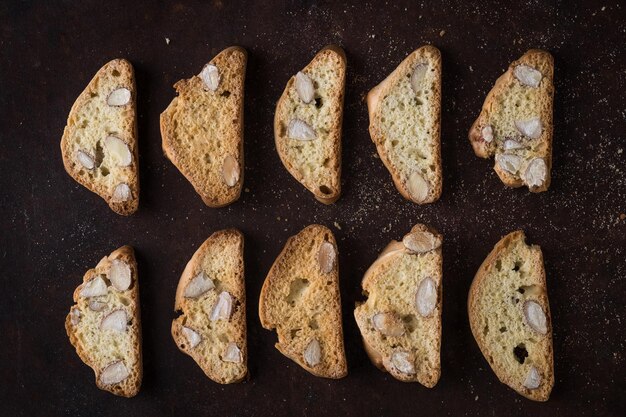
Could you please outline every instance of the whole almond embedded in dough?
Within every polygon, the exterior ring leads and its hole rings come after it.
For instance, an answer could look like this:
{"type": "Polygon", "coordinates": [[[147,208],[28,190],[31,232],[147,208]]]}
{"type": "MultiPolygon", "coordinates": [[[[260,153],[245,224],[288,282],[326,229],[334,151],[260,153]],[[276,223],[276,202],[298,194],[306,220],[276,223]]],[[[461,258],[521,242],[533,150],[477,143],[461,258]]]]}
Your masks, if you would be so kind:
{"type": "Polygon", "coordinates": [[[410,195],[413,200],[419,203],[423,202],[427,199],[429,191],[429,187],[428,183],[424,177],[417,171],[413,171],[409,177],[408,184],[408,190],[410,195]]]}
{"type": "Polygon", "coordinates": [[[220,79],[219,71],[216,65],[211,64],[207,64],[202,70],[199,76],[203,82],[206,88],[212,91],[216,91],[219,85],[220,79]]]}
{"type": "Polygon", "coordinates": [[[313,100],[314,96],[314,86],[312,81],[309,76],[302,72],[298,72],[295,77],[295,88],[297,93],[299,97],[304,103],[309,104],[313,100]]]}
{"type": "Polygon", "coordinates": [[[127,290],[130,286],[131,282],[131,271],[130,267],[127,263],[122,260],[118,259],[114,259],[111,263],[109,271],[108,277],[113,287],[119,291],[123,291],[127,290]]]}
{"type": "Polygon", "coordinates": [[[321,348],[319,343],[317,339],[312,339],[309,343],[305,349],[303,356],[305,361],[309,366],[313,367],[319,364],[321,360],[321,348]]]}
{"type": "Polygon", "coordinates": [[[119,383],[127,378],[130,374],[124,363],[120,360],[111,363],[104,368],[100,376],[100,380],[102,384],[106,385],[110,385],[119,383]]]}
{"type": "Polygon", "coordinates": [[[112,91],[107,98],[107,104],[111,106],[123,106],[129,103],[131,98],[131,94],[130,90],[124,87],[120,87],[112,91]]]}
{"type": "Polygon", "coordinates": [[[329,273],[333,270],[336,259],[336,253],[334,245],[329,242],[325,241],[320,246],[317,257],[320,269],[322,273],[329,273]]]}

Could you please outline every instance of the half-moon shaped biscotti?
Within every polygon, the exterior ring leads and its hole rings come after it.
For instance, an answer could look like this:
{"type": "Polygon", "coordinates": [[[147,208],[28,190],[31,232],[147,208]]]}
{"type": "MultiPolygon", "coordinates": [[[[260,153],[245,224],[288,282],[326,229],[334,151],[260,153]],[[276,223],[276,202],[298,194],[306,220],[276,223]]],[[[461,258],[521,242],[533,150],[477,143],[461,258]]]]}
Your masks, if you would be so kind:
{"type": "Polygon", "coordinates": [[[363,339],[366,350],[373,363],[382,370],[388,372],[398,380],[406,382],[418,382],[427,387],[433,387],[438,381],[441,373],[440,358],[442,298],[442,236],[432,229],[417,223],[401,242],[393,241],[388,245],[367,271],[362,282],[363,293],[368,297],[365,302],[357,304],[354,314],[363,339]]]}
{"type": "Polygon", "coordinates": [[[511,63],[508,70],[498,79],[486,98],[479,116],[470,129],[469,139],[477,156],[487,158],[495,155],[494,169],[504,184],[510,187],[527,186],[531,192],[542,192],[548,189],[551,179],[553,122],[553,103],[554,87],[553,82],[554,64],[553,57],[546,51],[534,49],[528,51],[518,60],[511,63]]]}
{"type": "Polygon", "coordinates": [[[283,93],[277,104],[274,123],[275,143],[280,159],[291,175],[313,193],[316,199],[325,204],[331,204],[339,198],[341,191],[341,135],[346,72],[346,59],[344,51],[338,46],[330,45],[321,50],[308,65],[289,80],[283,93]]]}
{"type": "Polygon", "coordinates": [[[439,199],[442,191],[442,167],[440,147],[441,113],[441,92],[442,62],[439,50],[435,46],[427,45],[414,51],[384,80],[367,94],[367,102],[370,122],[369,129],[371,138],[376,146],[381,159],[389,171],[398,190],[404,198],[419,204],[431,203],[439,199]]]}
{"type": "Polygon", "coordinates": [[[247,375],[246,309],[243,254],[244,244],[244,237],[238,230],[229,229],[216,232],[209,237],[198,249],[188,263],[180,279],[176,292],[175,309],[181,315],[173,320],[171,330],[173,338],[180,350],[193,358],[209,378],[218,383],[225,384],[242,381],[247,375]]]}
{"type": "Polygon", "coordinates": [[[468,303],[468,312],[472,332],[483,354],[500,381],[531,400],[544,401],[548,399],[554,383],[552,328],[542,253],[540,247],[526,244],[523,231],[517,231],[509,234],[500,240],[482,264],[475,277],[470,289],[468,303]]]}
{"type": "Polygon", "coordinates": [[[97,387],[119,396],[132,397],[138,393],[142,380],[141,323],[137,266],[133,249],[129,246],[123,246],[102,259],[94,269],[90,269],[84,276],[82,284],[76,288],[73,297],[75,303],[66,318],[65,326],[68,337],[82,361],[94,370],[97,387]]]}
{"type": "Polygon", "coordinates": [[[288,240],[284,248],[272,266],[262,287],[259,304],[259,315],[262,326],[269,330],[277,329],[278,342],[275,346],[283,354],[314,375],[322,377],[338,379],[347,375],[347,369],[343,338],[337,254],[337,248],[334,236],[328,228],[320,225],[310,225],[288,240]]]}
{"type": "Polygon", "coordinates": [[[123,215],[133,214],[138,209],[139,193],[137,127],[136,104],[136,90],[133,67],[129,62],[123,59],[115,59],[104,65],[97,73],[77,99],[71,109],[61,141],[61,149],[64,166],[68,174],[78,182],[103,198],[114,212],[123,215]]]}
{"type": "Polygon", "coordinates": [[[163,152],[186,178],[209,207],[221,207],[232,203],[239,198],[243,183],[244,164],[243,143],[243,122],[244,86],[247,58],[247,53],[242,47],[229,47],[221,52],[202,68],[200,73],[192,78],[178,81],[174,86],[178,94],[162,114],[160,120],[163,152]]]}

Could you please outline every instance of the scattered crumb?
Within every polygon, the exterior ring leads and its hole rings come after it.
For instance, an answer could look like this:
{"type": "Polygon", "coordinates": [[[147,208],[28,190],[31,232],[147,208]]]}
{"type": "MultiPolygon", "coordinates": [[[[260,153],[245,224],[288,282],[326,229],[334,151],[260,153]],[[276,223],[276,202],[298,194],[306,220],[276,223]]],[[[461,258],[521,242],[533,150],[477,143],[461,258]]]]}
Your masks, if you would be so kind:
{"type": "Polygon", "coordinates": [[[477,394],[475,397],[475,401],[478,401],[479,397],[477,394]]]}
{"type": "Polygon", "coordinates": [[[333,223],[335,227],[339,230],[341,230],[341,227],[339,223],[335,221],[334,223],[333,223]]]}
{"type": "Polygon", "coordinates": [[[624,220],[626,219],[626,215],[625,213],[621,213],[619,216],[620,220],[624,220]]]}
{"type": "Polygon", "coordinates": [[[473,68],[474,67],[470,66],[469,67],[470,72],[473,72],[473,68]]]}
{"type": "Polygon", "coordinates": [[[446,32],[444,31],[446,30],[442,30],[439,32],[439,36],[442,37],[444,36],[446,32]]]}
{"type": "Polygon", "coordinates": [[[165,41],[168,46],[170,43],[170,38],[166,37],[165,36],[165,41]]]}
{"type": "Polygon", "coordinates": [[[249,193],[250,191],[250,190],[247,186],[244,190],[244,192],[249,193]]]}

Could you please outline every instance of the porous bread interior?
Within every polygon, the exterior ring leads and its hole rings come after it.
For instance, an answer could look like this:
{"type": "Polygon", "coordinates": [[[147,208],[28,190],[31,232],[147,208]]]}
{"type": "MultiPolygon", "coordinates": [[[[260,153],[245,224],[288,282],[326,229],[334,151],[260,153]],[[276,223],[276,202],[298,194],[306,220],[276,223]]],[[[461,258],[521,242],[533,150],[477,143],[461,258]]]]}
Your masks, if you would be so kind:
{"type": "Polygon", "coordinates": [[[363,289],[367,297],[366,301],[358,305],[355,310],[355,317],[365,343],[382,357],[382,366],[396,378],[403,381],[417,381],[428,387],[433,387],[439,379],[440,371],[442,264],[441,248],[422,254],[409,253],[402,244],[395,242],[396,247],[384,254],[368,269],[362,283],[363,289]],[[436,284],[438,296],[435,308],[430,316],[424,317],[419,314],[416,307],[416,294],[421,281],[430,277],[436,284]],[[379,313],[394,313],[402,320],[405,330],[402,336],[386,336],[373,327],[372,317],[379,313]],[[390,365],[391,354],[398,351],[409,353],[410,360],[414,365],[416,373],[411,376],[400,372],[390,365]]]}
{"type": "Polygon", "coordinates": [[[164,151],[168,157],[186,177],[208,205],[217,206],[228,204],[239,197],[243,182],[243,108],[246,53],[241,48],[227,48],[208,63],[217,66],[220,80],[216,91],[209,90],[198,75],[179,81],[175,85],[178,94],[161,116],[163,143],[164,151]],[[229,154],[236,160],[239,167],[239,180],[232,188],[225,183],[222,173],[224,161],[229,154]]]}
{"type": "Polygon", "coordinates": [[[263,287],[259,309],[261,321],[264,328],[277,330],[278,338],[277,349],[315,375],[332,378],[341,378],[347,374],[347,370],[343,340],[337,259],[331,272],[322,274],[318,261],[319,248],[324,241],[330,242],[336,248],[336,243],[332,231],[322,226],[313,225],[308,227],[290,239],[269,273],[263,287]],[[321,349],[321,360],[319,364],[311,367],[304,360],[303,354],[309,343],[314,339],[319,342],[321,349]]]}
{"type": "Polygon", "coordinates": [[[176,307],[182,314],[172,322],[172,332],[175,340],[180,349],[192,357],[199,365],[208,377],[219,383],[230,383],[242,380],[247,375],[247,353],[245,311],[245,288],[243,272],[243,237],[239,232],[221,231],[214,234],[204,243],[194,255],[179,284],[176,307]],[[195,298],[184,298],[184,290],[191,279],[196,276],[203,271],[213,282],[216,287],[195,298]],[[212,322],[210,317],[219,295],[222,291],[226,291],[231,295],[233,303],[232,315],[229,320],[220,319],[212,322]],[[227,347],[230,342],[236,343],[241,352],[242,361],[238,363],[226,361],[222,359],[227,347]],[[189,327],[201,336],[201,342],[193,348],[189,347],[189,342],[182,332],[182,326],[189,327]]]}
{"type": "Polygon", "coordinates": [[[64,135],[64,149],[66,161],[74,174],[79,177],[80,182],[106,199],[110,199],[116,186],[121,183],[125,183],[131,188],[132,198],[137,199],[137,152],[135,96],[135,86],[132,66],[127,61],[119,59],[110,62],[103,66],[78,98],[69,115],[64,135]],[[107,151],[104,142],[107,136],[115,136],[127,144],[132,155],[132,163],[128,166],[119,166],[115,158],[107,151]],[[131,98],[127,104],[122,106],[111,106],[106,103],[110,93],[121,87],[128,89],[131,93],[131,98]],[[96,167],[89,171],[75,158],[79,149],[93,157],[96,167]]]}
{"type": "Polygon", "coordinates": [[[547,400],[553,384],[553,366],[550,315],[541,250],[538,246],[525,245],[523,232],[515,232],[502,240],[507,239],[494,256],[490,255],[487,264],[482,265],[479,274],[483,274],[472,286],[471,302],[469,307],[471,327],[483,354],[500,380],[523,395],[536,400],[547,400]],[[533,300],[539,303],[546,315],[548,324],[548,332],[545,336],[533,330],[524,319],[523,306],[527,300],[533,300]],[[531,366],[535,366],[542,377],[541,385],[535,390],[526,389],[523,385],[531,366]],[[517,347],[525,349],[528,355],[521,364],[513,351],[517,347]]]}
{"type": "Polygon", "coordinates": [[[316,195],[332,198],[340,192],[340,152],[341,128],[345,79],[345,59],[333,49],[324,49],[301,71],[312,80],[314,87],[314,100],[307,104],[301,100],[295,87],[295,76],[290,79],[277,108],[276,142],[282,157],[288,168],[304,186],[316,195]],[[290,138],[288,134],[289,122],[294,119],[300,119],[314,129],[317,139],[305,141],[290,138]]]}
{"type": "Polygon", "coordinates": [[[135,261],[124,255],[118,255],[114,252],[108,257],[104,257],[95,268],[90,270],[85,274],[84,283],[77,288],[74,297],[76,303],[71,309],[66,321],[66,328],[71,341],[82,360],[95,371],[97,386],[118,395],[131,396],[137,394],[141,377],[140,324],[138,319],[139,305],[137,283],[137,273],[135,261]],[[127,263],[131,270],[131,285],[126,291],[119,291],[112,286],[108,278],[109,270],[113,259],[120,259],[127,263]],[[130,375],[118,384],[104,385],[100,380],[101,373],[109,364],[122,360],[130,375]],[[101,330],[100,326],[103,319],[112,312],[119,309],[125,310],[127,318],[127,328],[125,332],[121,332],[111,329],[101,330]],[[107,295],[89,298],[80,296],[80,292],[85,283],[98,276],[102,277],[107,285],[107,295]],[[92,311],[89,307],[89,301],[96,301],[106,303],[106,307],[101,311],[92,311]],[[80,312],[78,324],[72,324],[72,313],[75,309],[80,312]]]}

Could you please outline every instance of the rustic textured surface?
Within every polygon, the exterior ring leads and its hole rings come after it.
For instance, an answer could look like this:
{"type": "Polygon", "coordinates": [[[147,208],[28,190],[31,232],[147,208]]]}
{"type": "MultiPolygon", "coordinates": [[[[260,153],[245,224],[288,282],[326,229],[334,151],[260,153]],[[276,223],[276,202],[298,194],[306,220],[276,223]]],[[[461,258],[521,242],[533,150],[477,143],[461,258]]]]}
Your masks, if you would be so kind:
{"type": "Polygon", "coordinates": [[[107,2],[3,2],[0,6],[0,272],[0,402],[5,415],[219,415],[223,416],[266,415],[449,415],[618,416],[626,409],[625,297],[626,285],[626,205],[625,72],[626,6],[613,2],[516,2],[512,9],[496,2],[436,2],[432,5],[322,2],[232,2],[155,4],[147,7],[114,0],[107,2]],[[416,221],[432,225],[444,235],[444,272],[442,378],[433,390],[399,382],[375,369],[366,358],[352,314],[363,272],[389,240],[399,238],[416,221]],[[549,402],[532,404],[497,381],[472,338],[466,313],[467,290],[478,267],[500,236],[523,227],[530,243],[540,244],[544,252],[554,330],[556,384],[549,402]],[[172,83],[193,74],[218,51],[235,43],[249,50],[245,111],[246,190],[239,201],[225,209],[208,209],[172,164],[162,155],[158,116],[173,98],[172,83]],[[275,334],[261,329],[256,312],[262,280],[287,238],[314,221],[334,228],[339,247],[342,296],[349,376],[337,382],[314,378],[274,349],[275,334]],[[226,387],[211,382],[189,358],[178,351],[169,334],[176,283],[190,255],[213,231],[235,226],[245,233],[251,381],[226,387]],[[443,58],[442,146],[444,189],[439,202],[422,208],[405,201],[396,191],[369,138],[365,93],[384,78],[408,53],[427,41],[441,49],[443,58]],[[139,211],[127,219],[113,213],[102,200],[73,181],[64,171],[58,144],[72,103],[98,69],[111,58],[126,57],[136,66],[142,194],[139,211]],[[474,156],[466,134],[493,82],[515,58],[531,47],[545,48],[555,56],[555,120],[553,181],[549,191],[538,195],[503,188],[489,162],[474,156]],[[144,342],[144,384],[137,398],[116,398],[94,387],[92,371],[79,360],[64,333],[63,321],[84,270],[123,243],[135,247],[139,265],[144,342]],[[343,195],[334,206],[322,206],[286,172],[274,150],[272,126],[274,107],[287,80],[322,47],[334,41],[345,47],[348,62],[344,128],[343,195]]]}

